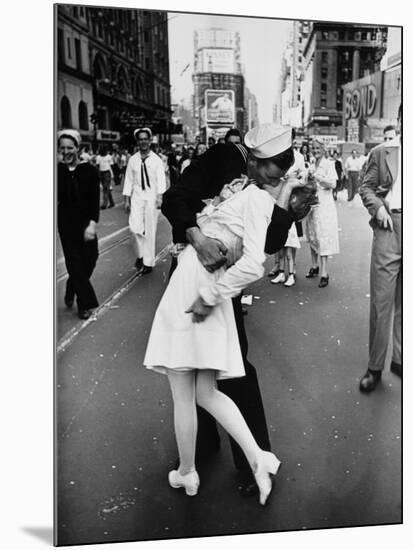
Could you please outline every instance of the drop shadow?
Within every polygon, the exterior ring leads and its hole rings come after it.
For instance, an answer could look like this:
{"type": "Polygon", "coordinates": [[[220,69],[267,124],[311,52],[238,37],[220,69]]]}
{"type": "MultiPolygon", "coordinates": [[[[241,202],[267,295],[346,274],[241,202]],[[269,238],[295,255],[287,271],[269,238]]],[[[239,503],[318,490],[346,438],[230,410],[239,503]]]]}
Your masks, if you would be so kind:
{"type": "Polygon", "coordinates": [[[21,530],[26,533],[45,542],[49,545],[53,546],[53,527],[22,527],[21,530]]]}

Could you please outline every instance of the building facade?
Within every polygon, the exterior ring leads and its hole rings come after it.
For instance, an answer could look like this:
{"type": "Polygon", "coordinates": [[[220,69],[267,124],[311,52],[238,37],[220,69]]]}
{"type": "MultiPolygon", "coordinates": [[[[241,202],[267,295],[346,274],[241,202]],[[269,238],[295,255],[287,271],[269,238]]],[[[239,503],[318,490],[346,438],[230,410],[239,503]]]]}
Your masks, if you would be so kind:
{"type": "Polygon", "coordinates": [[[222,137],[228,129],[235,127],[244,132],[248,123],[248,116],[245,105],[244,80],[240,58],[240,37],[238,32],[215,28],[194,31],[194,70],[193,74],[194,92],[194,116],[197,121],[201,138],[206,139],[207,135],[212,135],[216,138],[222,137]],[[227,102],[233,102],[233,108],[232,115],[228,109],[226,116],[220,116],[217,110],[212,107],[214,101],[219,102],[221,98],[227,98],[227,102]]]}
{"type": "Polygon", "coordinates": [[[308,35],[303,44],[303,81],[301,86],[303,106],[303,125],[307,135],[322,135],[341,140],[345,138],[345,132],[343,124],[343,86],[352,81],[372,75],[380,69],[380,61],[386,49],[387,33],[387,27],[376,27],[369,25],[329,23],[309,23],[308,35]]]}
{"type": "Polygon", "coordinates": [[[85,140],[95,145],[107,142],[130,146],[133,144],[133,130],[141,126],[149,126],[163,140],[171,133],[171,110],[169,68],[167,13],[158,11],[57,5],[57,65],[58,75],[57,98],[57,124],[59,129],[67,127],[78,129],[85,140]]]}
{"type": "Polygon", "coordinates": [[[305,21],[293,21],[288,41],[282,58],[278,91],[274,108],[274,117],[277,122],[284,125],[290,125],[299,130],[303,127],[302,84],[304,77],[303,49],[310,30],[310,24],[305,21]]]}
{"type": "Polygon", "coordinates": [[[343,86],[343,98],[344,102],[343,115],[343,121],[346,141],[364,143],[368,149],[383,141],[383,129],[389,125],[396,125],[399,107],[401,103],[401,82],[402,70],[401,47],[401,28],[394,27],[388,29],[388,45],[386,53],[380,62],[381,70],[360,79],[356,79],[343,86]]]}
{"type": "Polygon", "coordinates": [[[244,131],[247,131],[259,125],[258,110],[258,103],[255,95],[245,86],[245,111],[247,120],[245,125],[244,131]]]}

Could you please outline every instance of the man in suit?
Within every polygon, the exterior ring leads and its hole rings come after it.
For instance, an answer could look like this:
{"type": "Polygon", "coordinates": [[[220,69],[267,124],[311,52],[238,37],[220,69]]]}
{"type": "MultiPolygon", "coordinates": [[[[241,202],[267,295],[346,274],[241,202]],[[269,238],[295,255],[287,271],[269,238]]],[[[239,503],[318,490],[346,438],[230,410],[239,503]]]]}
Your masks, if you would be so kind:
{"type": "MultiPolygon", "coordinates": [[[[371,257],[370,288],[370,312],[369,355],[368,369],[360,381],[360,391],[369,392],[374,390],[381,379],[390,338],[391,330],[393,335],[391,371],[401,377],[402,368],[401,355],[401,297],[402,275],[401,246],[402,219],[401,172],[401,138],[397,137],[382,144],[371,151],[360,191],[360,195],[371,216],[370,224],[374,232],[371,257]]],[[[399,112],[399,122],[401,125],[401,106],[399,112]]]]}
{"type": "MultiPolygon", "coordinates": [[[[247,148],[243,145],[231,143],[217,144],[206,151],[195,163],[191,163],[181,175],[177,183],[164,194],[162,211],[172,225],[173,240],[178,250],[182,243],[191,243],[197,252],[201,262],[208,271],[213,272],[226,263],[226,250],[220,241],[204,236],[196,223],[196,215],[205,205],[204,200],[212,198],[219,194],[224,185],[246,174],[255,180],[263,182],[273,179],[280,179],[294,162],[294,156],[291,144],[291,129],[286,130],[280,143],[275,137],[280,135],[280,129],[269,123],[252,130],[244,137],[247,148]]],[[[246,374],[243,378],[220,381],[219,388],[230,397],[238,406],[260,447],[270,451],[270,443],[263,405],[255,368],[247,359],[248,344],[244,326],[240,295],[233,300],[234,312],[246,374]]],[[[272,221],[267,231],[266,253],[272,254],[281,249],[286,240],[293,217],[288,208],[292,188],[287,182],[282,188],[273,212],[272,221]]],[[[219,449],[219,436],[215,422],[210,415],[202,409],[198,409],[199,424],[196,457],[198,462],[206,458],[219,449]]],[[[253,475],[243,453],[235,441],[231,440],[231,444],[235,465],[240,473],[241,481],[241,494],[245,496],[256,494],[257,488],[253,475]]],[[[171,272],[177,263],[174,257],[171,272]]]]}
{"type": "Polygon", "coordinates": [[[99,208],[100,190],[98,170],[88,162],[81,163],[79,158],[80,134],[75,130],[68,129],[60,132],[58,136],[58,144],[61,161],[58,165],[57,174],[57,224],[69,276],[67,282],[64,301],[67,307],[71,308],[76,296],[78,309],[78,315],[80,319],[89,319],[92,309],[98,306],[97,298],[90,280],[98,258],[98,245],[96,228],[99,218],[99,208]]]}

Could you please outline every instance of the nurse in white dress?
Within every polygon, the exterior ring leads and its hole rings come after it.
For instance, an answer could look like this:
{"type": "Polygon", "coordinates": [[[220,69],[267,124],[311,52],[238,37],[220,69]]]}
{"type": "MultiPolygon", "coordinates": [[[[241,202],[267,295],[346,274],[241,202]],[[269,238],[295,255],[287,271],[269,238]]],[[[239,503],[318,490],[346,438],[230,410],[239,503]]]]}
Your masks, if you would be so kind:
{"type": "Polygon", "coordinates": [[[133,245],[136,256],[135,268],[143,274],[150,273],[155,263],[155,254],[156,234],[159,211],[162,201],[162,196],[166,189],[166,180],[163,162],[160,157],[150,150],[150,145],[152,134],[149,128],[144,128],[134,131],[139,150],[129,160],[126,170],[123,192],[125,199],[125,211],[130,211],[129,222],[133,245]]]}
{"type": "MultiPolygon", "coordinates": [[[[244,369],[231,299],[263,275],[265,258],[264,245],[275,202],[299,184],[298,179],[281,184],[281,178],[294,161],[291,146],[291,129],[267,125],[261,133],[256,128],[250,131],[252,137],[265,144],[265,150],[271,149],[266,159],[287,152],[288,162],[285,169],[280,169],[273,160],[251,160],[251,172],[261,181],[260,186],[250,181],[248,186],[217,204],[211,204],[198,215],[198,225],[204,235],[221,240],[227,248],[227,267],[210,274],[201,264],[194,248],[188,244],[178,257],[178,266],[172,275],[155,315],[143,364],[148,368],[168,375],[174,403],[174,424],[181,466],[169,473],[169,484],[175,488],[184,487],[187,495],[196,495],[200,480],[195,469],[195,446],[197,426],[196,403],[208,411],[214,417],[242,448],[254,474],[260,493],[260,503],[264,505],[271,490],[271,475],[278,471],[280,462],[274,454],[263,450],[258,446],[238,408],[232,400],[217,389],[216,379],[244,376],[244,369]]],[[[248,133],[244,139],[248,146],[248,133]]]]}
{"type": "Polygon", "coordinates": [[[318,274],[319,270],[318,263],[318,258],[320,258],[320,269],[321,267],[319,288],[327,287],[329,280],[327,269],[328,256],[338,254],[339,250],[338,227],[337,212],[332,190],[336,187],[337,175],[334,162],[325,157],[325,145],[321,141],[313,140],[313,153],[315,157],[315,164],[310,166],[309,171],[309,177],[312,177],[316,184],[319,201],[318,205],[313,207],[306,219],[306,237],[310,245],[312,265],[306,277],[311,278],[318,274]]]}

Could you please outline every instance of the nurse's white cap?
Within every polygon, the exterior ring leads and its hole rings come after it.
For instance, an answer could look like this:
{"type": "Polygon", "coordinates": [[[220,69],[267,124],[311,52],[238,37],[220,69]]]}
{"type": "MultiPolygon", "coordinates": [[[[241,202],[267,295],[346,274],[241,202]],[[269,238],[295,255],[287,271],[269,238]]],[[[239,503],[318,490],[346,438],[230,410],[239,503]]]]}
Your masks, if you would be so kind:
{"type": "Polygon", "coordinates": [[[79,148],[81,141],[81,136],[79,132],[77,130],[73,129],[66,129],[59,131],[57,135],[59,141],[61,138],[66,136],[72,138],[76,143],[79,148]]]}
{"type": "Polygon", "coordinates": [[[271,158],[283,152],[292,147],[292,128],[288,126],[281,126],[270,123],[265,123],[254,128],[247,132],[244,138],[244,143],[255,157],[261,159],[271,158]]]}

